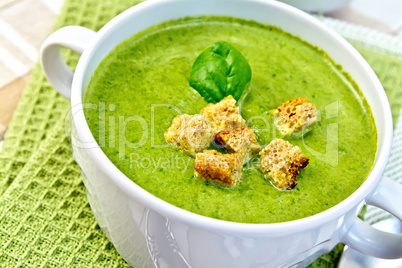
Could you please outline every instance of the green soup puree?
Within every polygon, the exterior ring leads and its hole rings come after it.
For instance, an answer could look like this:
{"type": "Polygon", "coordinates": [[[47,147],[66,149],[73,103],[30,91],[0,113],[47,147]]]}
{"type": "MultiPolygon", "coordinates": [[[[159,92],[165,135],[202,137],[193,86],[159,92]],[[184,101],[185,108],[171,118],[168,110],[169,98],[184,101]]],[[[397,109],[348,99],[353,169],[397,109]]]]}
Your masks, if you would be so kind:
{"type": "Polygon", "coordinates": [[[240,19],[225,17],[199,17],[181,19],[154,26],[127,39],[116,47],[100,64],[89,83],[85,96],[85,102],[89,108],[84,111],[92,133],[103,151],[120,170],[137,184],[157,197],[183,209],[202,215],[223,220],[248,223],[273,223],[300,219],[323,211],[339,203],[353,193],[366,180],[375,158],[377,135],[370,108],[355,82],[320,49],[278,28],[240,19]],[[243,178],[239,185],[233,188],[222,188],[209,184],[194,177],[194,158],[169,145],[164,138],[164,133],[178,114],[197,114],[208,103],[188,84],[192,65],[197,56],[207,47],[218,41],[228,41],[244,55],[252,69],[252,79],[240,102],[241,113],[248,125],[254,129],[257,138],[263,149],[275,137],[282,138],[299,147],[310,160],[308,166],[298,175],[298,185],[294,190],[286,192],[278,191],[264,177],[255,159],[243,167],[243,178]],[[269,111],[276,108],[282,103],[297,97],[309,97],[308,102],[316,104],[318,112],[318,119],[303,137],[282,137],[273,123],[273,119],[269,111]]]}

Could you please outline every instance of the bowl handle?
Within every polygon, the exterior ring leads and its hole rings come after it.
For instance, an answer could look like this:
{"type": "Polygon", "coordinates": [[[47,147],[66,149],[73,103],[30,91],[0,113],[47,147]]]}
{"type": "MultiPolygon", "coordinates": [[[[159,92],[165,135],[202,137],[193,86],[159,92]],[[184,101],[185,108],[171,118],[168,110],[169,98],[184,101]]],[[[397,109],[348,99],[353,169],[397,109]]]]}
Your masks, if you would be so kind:
{"type": "MultiPolygon", "coordinates": [[[[370,255],[375,257],[387,259],[402,258],[402,234],[394,234],[381,231],[374,228],[368,224],[357,218],[350,229],[346,234],[342,241],[344,243],[356,250],[364,254],[370,255]]],[[[371,198],[368,200],[367,204],[381,208],[385,210],[402,220],[402,185],[385,177],[383,177],[380,182],[371,198]]]]}
{"type": "Polygon", "coordinates": [[[66,26],[56,31],[49,36],[47,38],[42,45],[40,51],[40,62],[45,75],[45,76],[52,85],[60,94],[69,99],[71,94],[71,87],[73,76],[73,72],[67,65],[63,59],[60,52],[60,46],[66,47],[80,54],[82,54],[86,47],[96,34],[94,31],[80,26],[66,26]]]}

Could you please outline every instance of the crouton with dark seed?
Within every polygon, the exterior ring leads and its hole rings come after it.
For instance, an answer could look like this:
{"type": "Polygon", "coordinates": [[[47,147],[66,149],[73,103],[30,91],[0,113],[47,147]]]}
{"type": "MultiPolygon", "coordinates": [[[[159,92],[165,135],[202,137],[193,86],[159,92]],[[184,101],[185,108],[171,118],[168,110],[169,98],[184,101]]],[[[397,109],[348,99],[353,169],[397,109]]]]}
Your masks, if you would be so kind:
{"type": "Polygon", "coordinates": [[[241,180],[242,176],[242,161],[240,155],[235,153],[233,154],[224,154],[220,153],[215,150],[204,150],[204,152],[196,154],[196,158],[194,163],[195,175],[197,178],[223,186],[228,187],[232,187],[238,185],[241,180]]]}
{"type": "Polygon", "coordinates": [[[306,128],[316,121],[317,117],[317,111],[315,105],[307,102],[308,98],[298,98],[286,102],[280,105],[277,109],[272,111],[272,113],[274,116],[274,122],[276,126],[283,136],[284,135],[297,134],[302,132],[306,128]]]}
{"type": "Polygon", "coordinates": [[[256,138],[252,129],[248,126],[243,127],[237,128],[229,130],[224,130],[220,132],[215,135],[215,140],[224,146],[228,152],[235,153],[239,153],[242,157],[243,163],[247,162],[262,149],[256,138]]]}
{"type": "Polygon", "coordinates": [[[269,145],[260,152],[260,166],[266,178],[270,180],[275,187],[280,190],[292,190],[297,184],[297,177],[299,174],[301,169],[305,168],[309,164],[309,159],[302,153],[300,148],[291,144],[288,142],[281,139],[274,139],[269,145]]]}
{"type": "Polygon", "coordinates": [[[210,121],[215,133],[223,130],[236,128],[241,127],[245,125],[245,121],[240,114],[239,109],[236,105],[236,100],[230,95],[229,95],[218,103],[214,104],[209,104],[201,110],[201,114],[203,115],[210,121]]]}
{"type": "Polygon", "coordinates": [[[166,131],[164,135],[167,141],[175,147],[180,149],[186,153],[190,155],[195,156],[196,153],[201,152],[205,149],[209,147],[213,139],[214,133],[210,124],[204,116],[197,114],[193,115],[183,114],[185,115],[180,115],[174,118],[172,125],[166,131]]]}

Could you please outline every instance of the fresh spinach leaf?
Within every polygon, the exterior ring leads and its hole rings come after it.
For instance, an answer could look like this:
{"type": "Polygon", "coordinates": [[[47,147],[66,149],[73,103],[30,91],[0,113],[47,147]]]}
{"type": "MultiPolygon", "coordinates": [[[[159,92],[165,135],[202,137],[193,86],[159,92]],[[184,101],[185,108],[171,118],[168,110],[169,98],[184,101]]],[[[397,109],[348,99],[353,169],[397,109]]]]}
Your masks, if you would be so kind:
{"type": "Polygon", "coordinates": [[[232,95],[234,99],[239,100],[245,87],[250,83],[252,73],[250,66],[245,58],[237,49],[227,42],[219,41],[206,48],[196,59],[192,67],[189,82],[190,86],[197,90],[204,99],[209,102],[218,102],[228,95],[232,95]]]}

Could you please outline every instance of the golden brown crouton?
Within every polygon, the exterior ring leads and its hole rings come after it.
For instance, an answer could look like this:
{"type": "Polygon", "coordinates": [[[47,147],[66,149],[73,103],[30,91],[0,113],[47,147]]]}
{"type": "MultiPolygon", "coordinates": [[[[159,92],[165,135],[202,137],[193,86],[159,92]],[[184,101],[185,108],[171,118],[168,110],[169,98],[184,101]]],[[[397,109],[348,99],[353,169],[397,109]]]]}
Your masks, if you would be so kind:
{"type": "Polygon", "coordinates": [[[197,178],[214,183],[224,186],[231,187],[237,185],[241,181],[242,175],[242,163],[241,156],[235,153],[233,154],[224,154],[220,153],[215,150],[204,150],[204,152],[196,154],[196,158],[194,163],[195,175],[197,178]]]}
{"type": "Polygon", "coordinates": [[[213,132],[211,127],[209,123],[204,116],[198,114],[196,115],[191,115],[183,114],[175,117],[172,124],[169,129],[168,128],[164,134],[167,141],[174,146],[189,154],[193,156],[198,152],[201,152],[205,149],[209,147],[213,139],[213,132]]]}
{"type": "Polygon", "coordinates": [[[275,118],[274,120],[275,124],[282,135],[289,135],[293,133],[300,133],[303,129],[307,127],[317,120],[317,111],[315,105],[307,102],[308,98],[298,98],[286,102],[280,105],[277,109],[271,112],[275,118]]]}
{"type": "Polygon", "coordinates": [[[236,105],[236,100],[230,95],[216,104],[209,104],[201,110],[201,114],[203,115],[210,121],[215,133],[223,130],[235,128],[240,127],[245,125],[245,121],[240,114],[239,109],[236,105]]]}
{"type": "Polygon", "coordinates": [[[297,184],[297,176],[302,168],[306,167],[308,165],[309,159],[302,153],[300,148],[291,144],[288,142],[281,139],[274,139],[270,144],[259,153],[261,155],[260,162],[262,170],[265,175],[278,190],[292,190],[297,184]]]}
{"type": "Polygon", "coordinates": [[[224,146],[226,150],[232,153],[239,153],[243,159],[243,163],[247,162],[262,149],[256,138],[252,129],[248,126],[243,127],[229,130],[224,130],[220,132],[215,135],[215,140],[224,146]]]}

